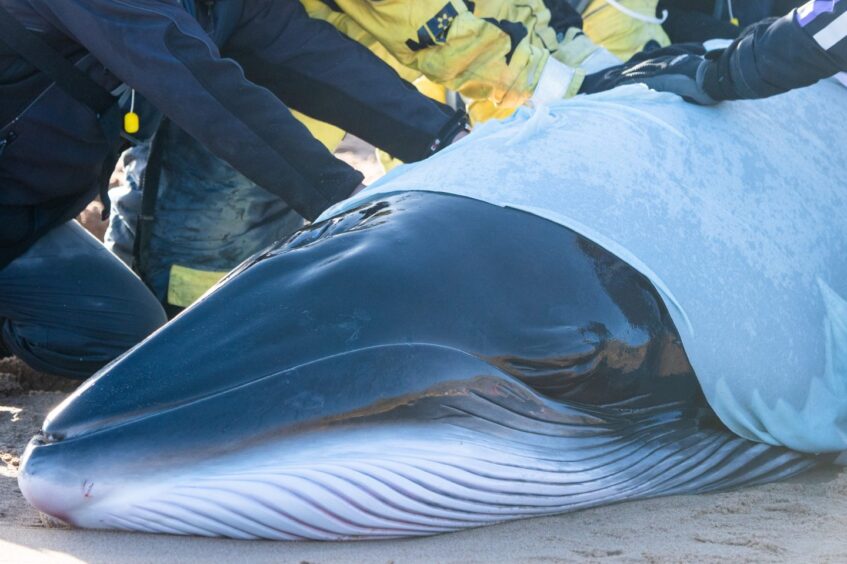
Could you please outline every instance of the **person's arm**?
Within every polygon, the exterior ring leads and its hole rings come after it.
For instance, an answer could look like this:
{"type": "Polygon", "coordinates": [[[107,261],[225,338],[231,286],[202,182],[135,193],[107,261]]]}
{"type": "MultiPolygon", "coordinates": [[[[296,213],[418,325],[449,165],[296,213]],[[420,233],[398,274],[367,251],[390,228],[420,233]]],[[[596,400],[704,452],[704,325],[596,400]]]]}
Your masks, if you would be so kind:
{"type": "Polygon", "coordinates": [[[289,106],[309,116],[335,125],[385,150],[407,162],[423,159],[433,153],[435,149],[448,143],[463,115],[420,94],[394,71],[364,47],[345,37],[328,23],[310,18],[298,1],[245,0],[245,11],[240,25],[224,48],[224,53],[238,61],[243,67],[248,78],[268,88],[289,106]]]}
{"type": "Polygon", "coordinates": [[[338,7],[372,35],[401,63],[416,70],[434,82],[456,91],[473,100],[488,100],[501,107],[516,107],[527,101],[537,91],[544,93],[542,102],[574,94],[578,88],[582,73],[559,62],[549,55],[558,48],[556,33],[550,27],[551,16],[541,0],[524,2],[512,8],[512,3],[503,3],[504,10],[486,12],[487,5],[475,5],[475,12],[468,9],[474,2],[435,0],[384,0],[377,2],[358,0],[333,0],[338,7]]]}
{"type": "Polygon", "coordinates": [[[581,92],[592,93],[610,89],[623,84],[643,83],[656,90],[676,93],[692,103],[713,104],[723,100],[763,98],[806,86],[847,69],[847,0],[813,1],[779,19],[765,20],[749,27],[726,49],[704,55],[686,46],[673,46],[635,57],[623,65],[586,77],[581,92]]]}
{"type": "Polygon", "coordinates": [[[712,98],[719,100],[762,98],[809,85],[847,69],[847,0],[825,1],[815,0],[779,19],[764,21],[749,27],[725,50],[717,57],[705,63],[702,79],[703,87],[712,98]]]}
{"type": "Polygon", "coordinates": [[[282,197],[301,215],[311,220],[332,204],[348,196],[361,183],[362,175],[330,154],[292,115],[276,96],[246,79],[242,69],[234,60],[221,58],[215,45],[194,19],[175,2],[155,0],[30,0],[33,6],[43,18],[83,46],[118,78],[137,90],[178,125],[220,157],[261,186],[282,197]]]}

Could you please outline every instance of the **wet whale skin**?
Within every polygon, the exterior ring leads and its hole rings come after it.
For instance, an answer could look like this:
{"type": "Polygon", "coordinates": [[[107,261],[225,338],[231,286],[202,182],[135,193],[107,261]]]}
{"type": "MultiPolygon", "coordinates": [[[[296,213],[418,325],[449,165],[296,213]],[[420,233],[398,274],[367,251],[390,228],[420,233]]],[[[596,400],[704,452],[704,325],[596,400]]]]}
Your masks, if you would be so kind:
{"type": "Polygon", "coordinates": [[[378,198],[299,232],[242,265],[205,298],[131,352],[100,372],[52,414],[25,454],[20,480],[22,492],[37,508],[78,526],[245,538],[338,540],[417,536],[664,494],[702,492],[784,478],[821,463],[823,459],[748,441],[729,432],[709,409],[664,303],[647,278],[603,248],[563,226],[528,213],[454,195],[408,192],[378,198]]]}

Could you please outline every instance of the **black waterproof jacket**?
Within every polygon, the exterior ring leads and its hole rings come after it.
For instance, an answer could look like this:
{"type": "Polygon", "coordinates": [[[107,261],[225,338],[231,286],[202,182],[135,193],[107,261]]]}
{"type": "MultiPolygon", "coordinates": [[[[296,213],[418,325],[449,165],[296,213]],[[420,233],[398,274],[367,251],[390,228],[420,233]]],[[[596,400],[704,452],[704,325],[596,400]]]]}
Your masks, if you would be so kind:
{"type": "Polygon", "coordinates": [[[749,27],[707,68],[704,85],[708,93],[716,100],[762,98],[813,84],[822,79],[847,70],[847,0],[814,0],[778,19],[765,20],[749,27]]]}
{"type": "MultiPolygon", "coordinates": [[[[214,2],[201,0],[89,0],[0,0],[0,5],[111,92],[126,83],[206,147],[261,186],[280,196],[305,218],[314,218],[330,205],[348,196],[363,176],[333,156],[289,113],[287,106],[336,125],[371,142],[408,162],[428,156],[435,139],[453,119],[454,111],[423,97],[366,49],[345,38],[327,23],[309,19],[297,0],[216,0],[239,3],[235,21],[215,22],[214,2]],[[210,36],[223,22],[228,28],[229,39],[219,48],[210,36]]],[[[0,43],[0,269],[53,226],[74,216],[96,195],[113,139],[106,139],[91,110],[76,101],[5,46],[0,43]]]]}

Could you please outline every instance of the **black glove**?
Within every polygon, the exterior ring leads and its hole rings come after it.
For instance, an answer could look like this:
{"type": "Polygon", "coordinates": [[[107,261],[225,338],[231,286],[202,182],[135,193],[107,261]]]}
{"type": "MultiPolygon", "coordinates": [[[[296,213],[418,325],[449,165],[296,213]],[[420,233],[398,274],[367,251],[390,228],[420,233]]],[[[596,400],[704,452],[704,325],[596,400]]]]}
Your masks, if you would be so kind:
{"type": "Polygon", "coordinates": [[[712,63],[704,58],[705,51],[701,44],[681,44],[637,54],[624,64],[617,66],[586,76],[579,92],[588,94],[605,91],[622,85],[642,83],[655,90],[675,93],[687,101],[701,105],[713,105],[718,102],[702,87],[706,70],[712,63]]]}

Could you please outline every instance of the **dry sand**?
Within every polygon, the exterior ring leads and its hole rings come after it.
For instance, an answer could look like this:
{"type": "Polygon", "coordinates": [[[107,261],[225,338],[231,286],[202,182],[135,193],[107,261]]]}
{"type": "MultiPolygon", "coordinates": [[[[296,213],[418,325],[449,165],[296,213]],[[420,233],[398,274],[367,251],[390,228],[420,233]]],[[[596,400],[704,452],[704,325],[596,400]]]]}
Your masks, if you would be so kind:
{"type": "MultiPolygon", "coordinates": [[[[38,429],[46,413],[64,398],[71,382],[34,373],[15,360],[0,360],[0,532],[0,563],[63,562],[125,563],[148,562],[437,562],[609,562],[632,561],[667,562],[847,562],[847,471],[833,465],[782,483],[717,494],[672,497],[621,504],[552,517],[521,521],[424,539],[351,543],[284,543],[225,540],[46,528],[37,512],[27,505],[16,485],[18,459],[27,441],[38,429]]],[[[365,172],[370,182],[378,175],[378,167],[368,147],[352,139],[341,146],[338,154],[365,172]]],[[[94,207],[83,220],[94,230],[99,230],[94,207]]]]}

